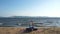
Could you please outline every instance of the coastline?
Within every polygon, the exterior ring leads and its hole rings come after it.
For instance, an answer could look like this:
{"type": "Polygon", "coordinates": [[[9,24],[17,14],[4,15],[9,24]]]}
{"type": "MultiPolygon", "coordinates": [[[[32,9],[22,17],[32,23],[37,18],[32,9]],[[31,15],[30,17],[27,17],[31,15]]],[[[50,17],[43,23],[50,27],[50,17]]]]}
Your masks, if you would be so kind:
{"type": "MultiPolygon", "coordinates": [[[[20,28],[16,27],[0,27],[0,34],[26,34],[26,33],[21,32],[23,31],[27,28],[19,27],[20,28]]],[[[33,31],[27,34],[42,34],[46,33],[44,34],[49,34],[49,33],[53,34],[58,32],[56,31],[60,32],[60,28],[56,27],[57,28],[50,27],[52,28],[38,28],[38,30],[37,31],[33,31]],[[51,30],[53,32],[51,33],[51,30]]]]}

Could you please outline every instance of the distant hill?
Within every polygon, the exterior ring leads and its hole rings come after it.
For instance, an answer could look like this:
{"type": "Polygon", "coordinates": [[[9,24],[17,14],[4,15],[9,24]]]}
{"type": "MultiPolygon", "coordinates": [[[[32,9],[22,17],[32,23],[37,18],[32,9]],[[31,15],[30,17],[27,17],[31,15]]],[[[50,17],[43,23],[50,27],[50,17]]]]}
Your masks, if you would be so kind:
{"type": "Polygon", "coordinates": [[[5,17],[1,17],[0,15],[0,18],[59,18],[60,20],[60,17],[51,17],[39,16],[17,16],[5,17]]]}
{"type": "Polygon", "coordinates": [[[30,18],[30,16],[11,16],[13,17],[9,17],[12,18],[30,18]]]}

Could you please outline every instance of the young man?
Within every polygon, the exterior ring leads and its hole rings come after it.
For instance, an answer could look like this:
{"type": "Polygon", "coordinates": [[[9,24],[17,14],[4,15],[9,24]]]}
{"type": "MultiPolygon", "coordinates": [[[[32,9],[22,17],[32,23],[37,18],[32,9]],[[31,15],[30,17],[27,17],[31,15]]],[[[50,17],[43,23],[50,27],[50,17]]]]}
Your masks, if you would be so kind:
{"type": "Polygon", "coordinates": [[[34,25],[33,21],[30,21],[29,24],[29,28],[26,28],[26,32],[30,32],[34,30],[34,25]]]}
{"type": "Polygon", "coordinates": [[[34,24],[32,20],[29,24],[29,28],[33,30],[34,28],[34,24]]]}
{"type": "Polygon", "coordinates": [[[34,28],[34,24],[33,21],[30,21],[29,24],[29,28],[26,28],[26,32],[36,31],[37,29],[38,28],[34,28]]]}

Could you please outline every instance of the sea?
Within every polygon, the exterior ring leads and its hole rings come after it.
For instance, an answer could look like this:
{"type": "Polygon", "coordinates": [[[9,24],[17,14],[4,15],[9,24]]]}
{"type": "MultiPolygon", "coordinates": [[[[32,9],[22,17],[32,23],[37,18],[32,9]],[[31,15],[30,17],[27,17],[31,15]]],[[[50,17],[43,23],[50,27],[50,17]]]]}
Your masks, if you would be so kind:
{"type": "Polygon", "coordinates": [[[32,20],[34,24],[34,27],[51,27],[55,26],[56,27],[60,27],[60,18],[56,18],[48,17],[31,17],[27,18],[29,17],[18,18],[14,17],[16,18],[9,18],[11,17],[8,18],[4,17],[6,18],[2,17],[4,18],[0,18],[0,27],[29,27],[29,22],[30,24],[32,20]]]}

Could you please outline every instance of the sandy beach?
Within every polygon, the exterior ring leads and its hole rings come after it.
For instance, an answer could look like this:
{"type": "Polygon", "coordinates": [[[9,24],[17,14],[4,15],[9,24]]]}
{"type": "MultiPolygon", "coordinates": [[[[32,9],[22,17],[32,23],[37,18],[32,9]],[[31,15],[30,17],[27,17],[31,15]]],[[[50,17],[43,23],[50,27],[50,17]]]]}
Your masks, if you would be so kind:
{"type": "Polygon", "coordinates": [[[48,28],[38,28],[38,30],[36,31],[34,31],[27,33],[22,32],[27,28],[18,27],[20,28],[14,27],[0,27],[0,34],[60,34],[60,28],[52,28],[54,27],[48,28]]]}

